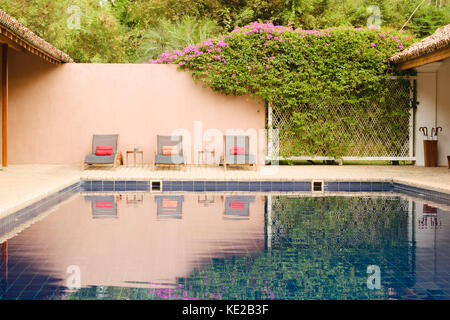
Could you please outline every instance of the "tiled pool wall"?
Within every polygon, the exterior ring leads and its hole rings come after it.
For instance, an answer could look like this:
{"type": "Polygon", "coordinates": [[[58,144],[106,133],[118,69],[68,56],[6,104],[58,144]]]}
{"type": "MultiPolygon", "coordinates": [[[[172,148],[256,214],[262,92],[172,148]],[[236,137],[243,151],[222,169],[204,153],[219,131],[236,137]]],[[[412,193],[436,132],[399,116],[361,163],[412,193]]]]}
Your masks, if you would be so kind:
{"type": "Polygon", "coordinates": [[[407,185],[398,183],[393,183],[393,191],[399,193],[411,196],[428,201],[433,201],[441,204],[450,205],[450,194],[422,188],[407,185]]]}
{"type": "MultiPolygon", "coordinates": [[[[161,181],[161,189],[156,191],[168,192],[172,191],[179,192],[219,192],[230,191],[253,192],[312,192],[312,181],[202,181],[198,180],[180,181],[169,181],[161,181]]],[[[323,192],[365,192],[369,193],[384,192],[394,192],[412,196],[422,199],[433,201],[447,205],[450,205],[450,194],[407,185],[395,182],[339,181],[323,181],[323,192]]],[[[138,181],[126,180],[109,181],[95,180],[85,180],[80,182],[80,190],[86,192],[142,191],[147,192],[151,191],[151,181],[147,180],[138,181]]]]}
{"type": "MultiPolygon", "coordinates": [[[[97,180],[83,180],[67,187],[33,204],[0,219],[0,235],[6,234],[16,227],[37,216],[44,211],[67,199],[75,193],[82,192],[150,192],[151,185],[151,181],[147,180],[135,181],[137,180],[119,180],[115,181],[111,180],[107,181],[97,180]]],[[[219,192],[230,191],[253,192],[312,192],[312,181],[201,181],[193,180],[191,181],[162,181],[160,185],[162,192],[178,191],[179,192],[219,192]]],[[[323,190],[325,193],[330,192],[365,192],[369,193],[384,192],[393,192],[413,196],[420,199],[437,202],[441,204],[450,205],[450,194],[435,191],[393,182],[355,182],[323,181],[323,190]]]]}
{"type": "Polygon", "coordinates": [[[16,227],[32,219],[47,210],[71,197],[72,195],[81,191],[81,183],[77,182],[54,193],[26,207],[4,217],[0,219],[0,236],[6,234],[11,231],[16,227]]]}
{"type": "MultiPolygon", "coordinates": [[[[162,181],[160,191],[213,192],[230,191],[255,192],[312,192],[312,185],[311,181],[200,181],[196,180],[184,181],[172,181],[162,181]]],[[[96,192],[119,191],[150,191],[151,181],[118,181],[85,180],[81,182],[81,190],[87,192],[92,191],[96,192]]],[[[323,181],[323,192],[392,192],[395,185],[391,182],[331,182],[323,181]]]]}

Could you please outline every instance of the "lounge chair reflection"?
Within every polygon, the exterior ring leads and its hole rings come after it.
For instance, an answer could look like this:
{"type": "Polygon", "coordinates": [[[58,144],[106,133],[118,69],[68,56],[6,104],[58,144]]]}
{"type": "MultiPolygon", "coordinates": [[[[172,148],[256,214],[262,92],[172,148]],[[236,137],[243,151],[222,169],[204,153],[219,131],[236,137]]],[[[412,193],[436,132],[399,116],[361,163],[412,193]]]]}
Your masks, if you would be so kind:
{"type": "Polygon", "coordinates": [[[107,195],[103,196],[85,196],[85,202],[91,202],[92,216],[93,219],[109,219],[113,218],[114,219],[118,218],[118,214],[116,201],[114,195],[107,195]]]}
{"type": "Polygon", "coordinates": [[[255,199],[255,196],[229,196],[225,198],[224,205],[224,220],[248,220],[250,215],[250,203],[253,203],[255,199]]]}
{"type": "Polygon", "coordinates": [[[155,200],[157,204],[157,215],[158,219],[182,219],[182,205],[184,200],[184,196],[155,196],[155,200]]]}

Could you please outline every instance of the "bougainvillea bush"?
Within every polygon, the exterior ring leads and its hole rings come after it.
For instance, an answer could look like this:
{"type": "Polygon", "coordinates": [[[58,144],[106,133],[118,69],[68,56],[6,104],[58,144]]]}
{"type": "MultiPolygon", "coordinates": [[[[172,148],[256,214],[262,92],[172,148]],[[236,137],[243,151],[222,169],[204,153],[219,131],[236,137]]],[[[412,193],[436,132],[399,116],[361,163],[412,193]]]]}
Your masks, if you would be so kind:
{"type": "MultiPolygon", "coordinates": [[[[377,30],[366,28],[343,27],[320,30],[304,30],[264,23],[255,22],[247,26],[238,28],[219,39],[208,39],[196,45],[189,46],[181,50],[166,51],[156,60],[150,60],[143,63],[165,63],[178,64],[180,68],[191,72],[193,77],[216,91],[226,94],[250,96],[261,100],[275,108],[281,108],[290,120],[289,133],[293,138],[287,154],[341,156],[347,153],[353,137],[346,128],[352,126],[356,117],[368,116],[367,106],[375,100],[379,102],[389,97],[389,82],[388,77],[396,73],[388,62],[388,57],[414,42],[414,37],[410,35],[400,34],[387,30],[377,30]],[[352,108],[352,113],[338,112],[343,107],[352,108]]],[[[385,104],[380,112],[376,112],[378,118],[388,119],[387,126],[395,119],[408,117],[410,104],[385,104]]],[[[398,131],[393,124],[391,129],[393,138],[402,134],[398,131]]]]}

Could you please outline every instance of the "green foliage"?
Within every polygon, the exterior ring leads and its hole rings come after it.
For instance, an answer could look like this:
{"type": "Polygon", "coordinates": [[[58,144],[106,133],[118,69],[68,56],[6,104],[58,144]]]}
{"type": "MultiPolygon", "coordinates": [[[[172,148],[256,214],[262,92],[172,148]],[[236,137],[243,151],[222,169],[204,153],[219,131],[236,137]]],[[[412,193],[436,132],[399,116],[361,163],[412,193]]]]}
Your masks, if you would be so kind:
{"type": "MultiPolygon", "coordinates": [[[[375,2],[370,0],[203,0],[103,0],[104,5],[100,6],[100,0],[0,0],[0,8],[19,20],[43,38],[69,54],[79,62],[133,62],[147,58],[144,48],[148,45],[145,34],[157,29],[161,21],[180,22],[184,16],[189,16],[200,22],[204,19],[210,19],[218,25],[221,32],[227,32],[238,26],[242,26],[252,21],[271,21],[276,24],[289,25],[306,29],[313,29],[347,25],[366,26],[370,14],[367,10],[368,6],[376,4],[380,8],[381,26],[399,29],[422,0],[379,0],[375,2]],[[79,31],[67,29],[67,19],[71,16],[67,11],[70,5],[76,5],[82,9],[82,27],[79,31]]],[[[413,32],[421,37],[431,34],[438,27],[450,23],[450,2],[446,1],[441,8],[431,1],[423,4],[404,29],[409,32],[413,32]]]]}
{"type": "MultiPolygon", "coordinates": [[[[387,62],[388,57],[412,42],[412,36],[401,35],[388,30],[379,31],[362,28],[346,27],[307,31],[283,27],[277,27],[272,24],[254,23],[243,28],[237,29],[215,43],[207,41],[179,52],[165,54],[156,62],[166,62],[179,63],[181,69],[185,69],[192,73],[193,77],[214,90],[223,94],[246,95],[262,100],[276,108],[281,108],[293,124],[288,133],[292,136],[294,143],[284,156],[301,154],[305,155],[330,156],[338,157],[346,154],[352,140],[348,128],[354,125],[354,117],[371,117],[385,121],[387,126],[392,132],[393,145],[403,138],[403,128],[398,126],[402,119],[409,116],[410,103],[389,104],[389,76],[396,74],[387,62]],[[368,114],[367,109],[375,101],[387,101],[378,105],[377,114],[368,114]],[[343,114],[337,111],[343,108],[350,108],[354,111],[343,114]]],[[[369,132],[371,128],[366,128],[367,134],[377,134],[369,132]]]]}
{"type": "Polygon", "coordinates": [[[114,17],[110,14],[108,5],[100,6],[99,1],[93,0],[86,1],[76,0],[61,0],[57,1],[45,0],[0,0],[0,8],[28,27],[39,36],[70,55],[76,62],[123,62],[125,58],[119,24],[114,17]],[[70,23],[79,12],[80,19],[80,29],[74,29],[70,27],[70,23]]]}
{"type": "Polygon", "coordinates": [[[161,53],[167,50],[171,50],[184,47],[188,45],[192,45],[202,41],[209,37],[216,36],[220,29],[213,20],[207,19],[197,20],[189,16],[184,16],[180,21],[173,23],[166,19],[161,19],[157,27],[149,29],[144,36],[142,43],[138,50],[139,61],[157,58],[161,53]]]}

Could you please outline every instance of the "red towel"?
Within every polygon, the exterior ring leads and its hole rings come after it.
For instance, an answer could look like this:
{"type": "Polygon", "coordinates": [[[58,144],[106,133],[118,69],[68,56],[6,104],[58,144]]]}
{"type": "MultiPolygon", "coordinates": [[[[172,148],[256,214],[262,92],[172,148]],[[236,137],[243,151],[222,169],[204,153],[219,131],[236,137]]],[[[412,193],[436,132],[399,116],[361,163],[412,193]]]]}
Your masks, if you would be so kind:
{"type": "Polygon", "coordinates": [[[96,208],[112,208],[113,206],[112,201],[96,201],[96,208]]]}
{"type": "Polygon", "coordinates": [[[178,153],[177,146],[163,146],[162,149],[162,154],[165,155],[177,155],[178,153]]]}
{"type": "Polygon", "coordinates": [[[96,155],[99,156],[112,155],[113,151],[113,147],[111,146],[97,146],[96,149],[96,155]]]}
{"type": "Polygon", "coordinates": [[[245,155],[245,147],[231,147],[230,150],[230,154],[233,155],[245,155]]]}
{"type": "Polygon", "coordinates": [[[167,208],[176,208],[178,205],[178,201],[170,199],[163,199],[162,202],[162,207],[167,208]]]}
{"type": "Polygon", "coordinates": [[[245,207],[245,202],[230,202],[229,207],[232,209],[244,209],[245,207]]]}

